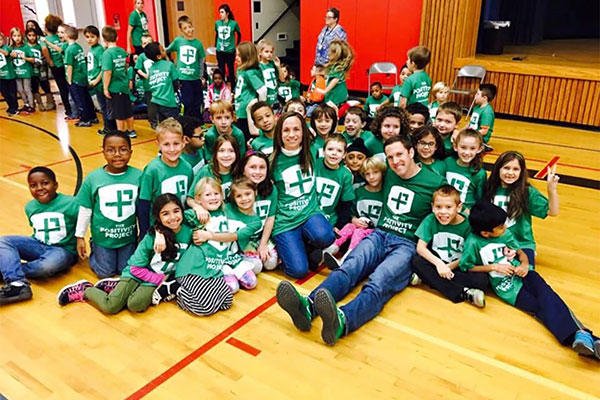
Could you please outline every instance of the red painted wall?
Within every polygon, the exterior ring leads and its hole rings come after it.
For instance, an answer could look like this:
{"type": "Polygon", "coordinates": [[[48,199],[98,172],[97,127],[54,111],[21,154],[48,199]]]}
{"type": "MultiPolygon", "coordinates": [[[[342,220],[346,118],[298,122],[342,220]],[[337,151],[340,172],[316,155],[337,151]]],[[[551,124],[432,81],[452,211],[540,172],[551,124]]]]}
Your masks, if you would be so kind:
{"type": "Polygon", "coordinates": [[[340,23],[348,34],[348,41],[355,51],[355,59],[354,64],[347,77],[348,88],[352,90],[368,91],[367,76],[367,70],[372,63],[380,61],[392,61],[399,68],[406,62],[406,51],[417,45],[419,41],[422,5],[422,0],[414,0],[399,2],[395,0],[313,0],[300,2],[301,40],[301,81],[305,84],[310,83],[310,69],[314,60],[318,34],[325,25],[324,17],[328,8],[333,7],[340,9],[340,23]]]}
{"type": "Polygon", "coordinates": [[[219,19],[219,14],[218,9],[221,4],[228,4],[240,28],[242,37],[241,41],[252,41],[252,17],[251,0],[215,0],[214,3],[215,7],[214,16],[215,21],[219,19]]]}
{"type": "MultiPolygon", "coordinates": [[[[134,0],[128,0],[118,1],[112,0],[104,0],[106,24],[117,28],[118,37],[117,44],[121,47],[125,48],[127,43],[127,31],[129,16],[134,9],[134,0]]],[[[157,35],[156,18],[154,8],[154,0],[145,0],[144,5],[144,11],[148,19],[148,25],[149,31],[153,38],[157,39],[157,35]]]]}
{"type": "Polygon", "coordinates": [[[8,36],[11,28],[16,26],[23,30],[23,20],[19,0],[0,0],[0,31],[8,36]]]}

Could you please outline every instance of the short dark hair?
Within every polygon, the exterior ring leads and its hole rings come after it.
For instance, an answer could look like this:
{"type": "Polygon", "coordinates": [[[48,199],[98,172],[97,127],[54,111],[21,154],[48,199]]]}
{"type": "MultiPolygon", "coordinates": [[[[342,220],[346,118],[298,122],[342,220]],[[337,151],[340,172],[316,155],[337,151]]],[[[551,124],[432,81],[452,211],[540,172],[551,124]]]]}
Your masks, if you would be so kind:
{"type": "Polygon", "coordinates": [[[362,107],[356,106],[352,106],[351,108],[350,106],[346,112],[346,115],[351,114],[358,116],[361,120],[363,122],[365,122],[366,118],[366,113],[362,107]]]}
{"type": "Polygon", "coordinates": [[[33,174],[36,173],[42,173],[46,175],[50,180],[56,183],[57,182],[55,173],[49,168],[44,166],[36,166],[32,168],[28,171],[27,179],[28,178],[33,174]]]}
{"type": "Polygon", "coordinates": [[[430,117],[430,115],[428,107],[419,102],[415,102],[417,103],[413,103],[406,106],[406,109],[411,115],[415,114],[419,114],[424,116],[425,122],[426,124],[430,117]]]}
{"type": "Polygon", "coordinates": [[[374,82],[370,84],[370,88],[375,87],[373,86],[378,86],[381,90],[382,86],[381,82],[377,81],[375,82],[374,82]]]}
{"type": "Polygon", "coordinates": [[[411,139],[408,135],[402,135],[402,134],[397,136],[393,136],[385,140],[383,144],[384,148],[384,152],[386,147],[392,144],[397,142],[401,142],[407,151],[415,147],[414,146],[411,139]]]}
{"type": "Polygon", "coordinates": [[[102,147],[104,148],[107,139],[111,137],[118,137],[124,139],[127,143],[130,148],[131,148],[131,140],[129,136],[125,133],[120,131],[114,130],[110,130],[103,138],[102,147]]]}
{"type": "Polygon", "coordinates": [[[447,102],[440,105],[439,106],[437,111],[438,115],[441,112],[447,113],[453,115],[457,124],[459,123],[462,118],[462,109],[460,105],[458,103],[454,102],[447,102]]]}
{"type": "Polygon", "coordinates": [[[94,35],[97,37],[100,37],[100,35],[99,31],[97,27],[93,25],[89,25],[84,28],[83,33],[85,35],[87,33],[94,35]]]}
{"type": "Polygon", "coordinates": [[[430,61],[431,53],[427,47],[423,46],[416,46],[408,51],[408,57],[410,61],[414,62],[418,70],[425,68],[430,61]]]}
{"type": "Polygon", "coordinates": [[[184,23],[192,24],[192,22],[190,17],[186,15],[183,15],[179,17],[177,21],[179,27],[181,28],[181,25],[184,23]]]}
{"type": "Polygon", "coordinates": [[[151,60],[156,62],[158,60],[158,56],[161,54],[160,43],[158,42],[151,42],[144,48],[144,52],[147,58],[151,60]]]}
{"type": "Polygon", "coordinates": [[[336,7],[332,7],[328,9],[327,12],[331,12],[333,15],[334,19],[338,20],[339,22],[340,13],[339,9],[335,8],[336,7]]]}
{"type": "Polygon", "coordinates": [[[266,107],[270,108],[272,111],[272,108],[267,102],[263,101],[258,101],[251,106],[250,111],[250,115],[253,121],[254,121],[254,113],[261,108],[266,107]]]}
{"type": "Polygon", "coordinates": [[[105,26],[102,30],[102,38],[107,42],[116,42],[117,38],[117,31],[111,26],[105,26]]]}
{"type": "Polygon", "coordinates": [[[472,232],[480,236],[482,232],[491,232],[497,227],[505,224],[507,217],[507,213],[501,208],[486,200],[483,200],[478,202],[471,208],[469,216],[469,222],[472,228],[472,232]]]}
{"type": "Polygon", "coordinates": [[[194,135],[194,130],[199,127],[203,126],[203,122],[201,119],[194,117],[181,115],[176,118],[182,127],[183,135],[190,138],[194,135]]]}
{"type": "Polygon", "coordinates": [[[497,93],[497,89],[496,85],[489,83],[484,83],[479,86],[479,90],[481,91],[481,94],[487,98],[488,102],[491,102],[495,97],[497,93]]]}

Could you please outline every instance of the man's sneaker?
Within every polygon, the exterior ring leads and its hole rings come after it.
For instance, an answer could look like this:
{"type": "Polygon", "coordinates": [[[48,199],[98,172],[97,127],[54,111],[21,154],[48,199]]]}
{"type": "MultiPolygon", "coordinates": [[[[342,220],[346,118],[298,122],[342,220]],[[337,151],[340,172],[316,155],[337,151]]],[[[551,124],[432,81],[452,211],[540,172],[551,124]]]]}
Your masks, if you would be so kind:
{"type": "Polygon", "coordinates": [[[309,299],[299,294],[292,284],[287,281],[281,281],[278,286],[276,292],[277,301],[280,307],[289,314],[296,328],[305,332],[310,331],[311,327],[312,315],[310,308],[310,303],[309,299]]]}
{"type": "Polygon", "coordinates": [[[110,130],[104,128],[102,129],[98,129],[97,132],[98,135],[104,136],[109,133],[110,133],[110,130]]]}
{"type": "Polygon", "coordinates": [[[137,138],[137,134],[135,130],[131,130],[126,132],[129,137],[132,138],[137,138]]]}
{"type": "Polygon", "coordinates": [[[15,281],[0,288],[0,305],[4,305],[28,300],[32,298],[32,292],[29,284],[25,283],[26,282],[15,281]]]}
{"type": "Polygon", "coordinates": [[[332,270],[340,268],[340,265],[337,259],[331,254],[327,252],[324,252],[323,257],[323,264],[328,268],[332,270]]]}
{"type": "Polygon", "coordinates": [[[100,280],[93,286],[103,291],[108,294],[112,292],[120,281],[120,279],[118,278],[105,278],[100,280]]]}
{"type": "Polygon", "coordinates": [[[493,147],[485,143],[483,145],[483,153],[486,153],[491,152],[495,149],[493,147]]]}
{"type": "Polygon", "coordinates": [[[343,313],[336,305],[335,301],[330,293],[327,289],[322,288],[317,291],[315,295],[315,312],[321,317],[323,324],[321,335],[322,338],[325,343],[332,346],[336,343],[338,339],[344,335],[346,323],[345,315],[343,313]]]}
{"type": "Polygon", "coordinates": [[[171,279],[173,280],[163,281],[155,290],[152,295],[152,304],[157,305],[161,302],[167,302],[175,299],[178,290],[180,285],[175,279],[171,279]]]}
{"type": "Polygon", "coordinates": [[[572,344],[572,348],[580,355],[587,356],[595,356],[594,345],[594,341],[592,335],[588,331],[581,329],[576,332],[574,340],[572,344]]]}
{"type": "Polygon", "coordinates": [[[239,279],[239,285],[244,289],[249,290],[254,289],[257,285],[257,278],[255,274],[252,270],[249,270],[244,273],[239,279]]]}
{"type": "Polygon", "coordinates": [[[237,293],[239,290],[239,284],[238,280],[235,275],[224,275],[224,279],[226,284],[228,285],[230,289],[233,294],[237,293]]]}
{"type": "Polygon", "coordinates": [[[415,273],[412,273],[410,280],[410,282],[409,282],[411,286],[417,286],[421,284],[422,282],[421,278],[415,273]]]}
{"type": "Polygon", "coordinates": [[[59,305],[64,306],[68,304],[73,302],[84,301],[84,295],[85,289],[93,286],[93,284],[86,280],[82,280],[66,286],[61,289],[58,293],[57,298],[59,305]]]}
{"type": "Polygon", "coordinates": [[[483,291],[479,289],[471,288],[465,288],[464,292],[464,299],[470,303],[476,306],[481,308],[485,307],[485,295],[483,291]]]}

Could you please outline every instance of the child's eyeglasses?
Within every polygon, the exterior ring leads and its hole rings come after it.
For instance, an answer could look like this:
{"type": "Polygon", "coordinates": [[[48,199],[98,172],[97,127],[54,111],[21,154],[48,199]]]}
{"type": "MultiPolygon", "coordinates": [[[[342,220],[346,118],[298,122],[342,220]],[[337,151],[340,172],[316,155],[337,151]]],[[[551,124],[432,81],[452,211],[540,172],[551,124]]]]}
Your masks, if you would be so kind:
{"type": "Polygon", "coordinates": [[[204,138],[204,134],[200,134],[196,135],[192,135],[191,138],[202,139],[204,138]]]}
{"type": "Polygon", "coordinates": [[[436,144],[436,142],[432,142],[418,141],[417,144],[422,147],[428,147],[430,148],[435,146],[436,144]]]}

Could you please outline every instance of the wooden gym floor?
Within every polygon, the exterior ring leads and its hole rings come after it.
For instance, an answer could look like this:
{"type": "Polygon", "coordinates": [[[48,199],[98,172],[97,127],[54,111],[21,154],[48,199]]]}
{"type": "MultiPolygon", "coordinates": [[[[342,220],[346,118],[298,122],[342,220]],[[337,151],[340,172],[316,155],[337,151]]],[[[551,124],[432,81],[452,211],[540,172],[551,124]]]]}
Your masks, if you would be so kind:
{"type": "MultiPolygon", "coordinates": [[[[60,308],[55,295],[62,286],[80,279],[96,280],[86,262],[80,262],[67,274],[49,280],[33,282],[34,300],[0,308],[0,394],[9,399],[160,399],[299,398],[406,399],[512,399],[591,399],[600,397],[600,362],[577,356],[572,350],[560,346],[546,329],[534,319],[489,295],[484,310],[465,304],[455,305],[422,287],[410,287],[390,301],[377,318],[330,348],[320,340],[320,322],[317,318],[310,334],[296,331],[285,313],[277,307],[274,297],[276,285],[284,276],[279,272],[261,273],[257,289],[236,294],[233,309],[207,318],[192,317],[170,302],[137,315],[125,311],[109,317],[81,302],[60,308]]],[[[558,217],[535,221],[534,227],[538,243],[538,269],[583,322],[600,334],[600,156],[600,134],[588,131],[498,119],[492,144],[496,150],[485,159],[492,163],[500,152],[510,149],[520,150],[527,156],[529,169],[540,169],[553,155],[559,155],[561,213],[558,217]]],[[[62,192],[72,194],[81,177],[103,164],[97,128],[77,128],[64,122],[62,114],[53,112],[7,118],[4,103],[0,107],[0,202],[3,206],[0,221],[0,234],[31,234],[22,207],[31,198],[25,181],[28,168],[37,165],[48,165],[56,171],[62,192]]],[[[154,136],[145,121],[135,121],[139,137],[133,140],[134,151],[131,164],[141,169],[156,153],[154,136]]],[[[296,283],[301,292],[307,293],[326,277],[327,269],[296,283]]],[[[532,182],[545,192],[544,182],[532,182]]]]}

